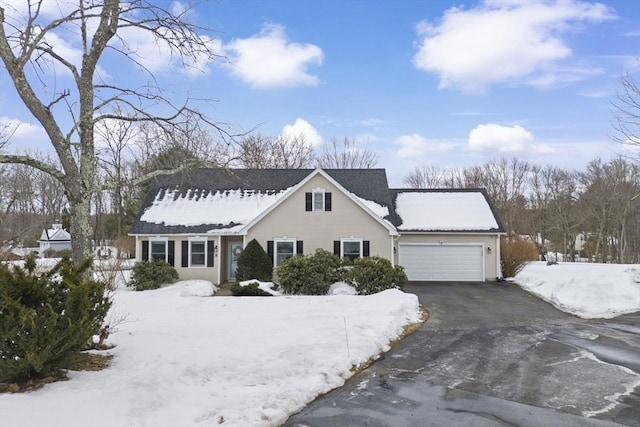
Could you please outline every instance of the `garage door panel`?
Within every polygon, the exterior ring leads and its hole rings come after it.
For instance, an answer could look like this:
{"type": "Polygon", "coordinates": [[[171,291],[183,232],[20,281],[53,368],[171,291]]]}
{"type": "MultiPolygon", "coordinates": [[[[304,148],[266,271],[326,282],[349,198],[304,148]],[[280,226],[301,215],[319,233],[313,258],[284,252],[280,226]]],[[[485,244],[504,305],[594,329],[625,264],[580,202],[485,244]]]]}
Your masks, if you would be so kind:
{"type": "Polygon", "coordinates": [[[484,281],[483,262],[483,246],[475,244],[463,245],[440,245],[418,244],[406,245],[400,244],[399,249],[399,264],[404,267],[409,280],[416,281],[484,281]]]}

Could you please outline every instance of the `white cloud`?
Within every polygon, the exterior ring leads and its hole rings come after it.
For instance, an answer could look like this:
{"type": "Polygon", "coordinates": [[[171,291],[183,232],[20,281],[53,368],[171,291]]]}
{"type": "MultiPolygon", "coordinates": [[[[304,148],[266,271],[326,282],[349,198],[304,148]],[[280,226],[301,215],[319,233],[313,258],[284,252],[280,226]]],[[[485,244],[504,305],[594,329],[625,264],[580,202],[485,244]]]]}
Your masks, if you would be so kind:
{"type": "Polygon", "coordinates": [[[468,146],[470,149],[478,151],[493,150],[503,153],[510,152],[519,152],[524,150],[533,143],[534,138],[531,133],[519,125],[509,126],[504,126],[490,123],[488,124],[480,124],[469,132],[468,146]]]}
{"type": "Polygon", "coordinates": [[[10,140],[15,142],[26,141],[33,139],[46,139],[47,136],[44,130],[41,126],[22,121],[18,119],[4,116],[0,116],[0,129],[4,129],[7,134],[11,136],[10,140]]]}
{"type": "MultiPolygon", "coordinates": [[[[586,22],[599,22],[614,18],[613,12],[602,4],[585,2],[578,0],[546,0],[533,2],[526,0],[486,0],[476,7],[467,9],[456,7],[448,9],[439,23],[435,25],[424,21],[418,24],[417,31],[421,39],[413,59],[414,65],[420,70],[439,74],[439,88],[457,88],[465,92],[481,92],[493,84],[524,81],[529,84],[553,84],[568,79],[566,72],[558,68],[560,62],[573,54],[561,36],[573,30],[576,24],[586,22]],[[560,74],[550,78],[549,74],[560,74]]],[[[583,78],[591,73],[587,73],[578,77],[583,78]]]]}
{"type": "Polygon", "coordinates": [[[22,121],[20,119],[4,116],[0,116],[0,130],[1,134],[0,142],[5,141],[9,143],[3,147],[0,147],[0,150],[9,148],[16,153],[21,153],[27,151],[45,151],[51,149],[50,141],[45,131],[40,125],[22,121]]]}
{"type": "Polygon", "coordinates": [[[314,86],[318,84],[318,78],[307,71],[309,65],[321,65],[324,57],[322,49],[315,45],[290,42],[286,37],[283,26],[272,24],[265,24],[258,35],[243,39],[236,39],[224,46],[225,51],[231,62],[230,69],[234,75],[255,87],[261,88],[295,86],[299,85],[314,86]]]}
{"type": "Polygon", "coordinates": [[[310,143],[314,147],[318,147],[323,143],[323,139],[314,127],[307,121],[301,118],[297,118],[295,122],[292,124],[285,125],[282,131],[281,136],[284,138],[290,138],[303,137],[307,143],[310,143]]]}
{"type": "Polygon", "coordinates": [[[401,147],[396,154],[401,158],[412,158],[421,157],[428,153],[448,151],[453,148],[453,144],[445,141],[431,140],[416,133],[412,133],[414,134],[402,135],[395,139],[393,142],[401,147]]]}

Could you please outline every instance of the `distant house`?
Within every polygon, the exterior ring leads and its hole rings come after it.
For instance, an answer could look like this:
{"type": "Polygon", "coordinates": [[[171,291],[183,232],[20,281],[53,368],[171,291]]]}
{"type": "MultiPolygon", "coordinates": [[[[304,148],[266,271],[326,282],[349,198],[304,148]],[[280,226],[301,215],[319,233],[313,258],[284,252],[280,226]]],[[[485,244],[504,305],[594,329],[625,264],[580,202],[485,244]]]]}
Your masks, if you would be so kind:
{"type": "Polygon", "coordinates": [[[71,234],[61,226],[63,225],[59,223],[54,223],[50,229],[43,229],[39,241],[39,252],[41,257],[43,257],[47,251],[54,251],[71,250],[71,234]]]}
{"type": "Polygon", "coordinates": [[[236,259],[247,243],[254,238],[265,248],[276,268],[287,258],[295,254],[310,254],[320,247],[342,257],[380,256],[404,267],[409,279],[415,281],[486,281],[500,277],[499,239],[505,230],[483,189],[448,190],[406,189],[389,189],[385,169],[257,169],[201,169],[158,177],[152,184],[130,233],[136,240],[136,256],[138,260],[160,258],[174,265],[182,279],[205,279],[217,283],[235,280],[236,259]]]}

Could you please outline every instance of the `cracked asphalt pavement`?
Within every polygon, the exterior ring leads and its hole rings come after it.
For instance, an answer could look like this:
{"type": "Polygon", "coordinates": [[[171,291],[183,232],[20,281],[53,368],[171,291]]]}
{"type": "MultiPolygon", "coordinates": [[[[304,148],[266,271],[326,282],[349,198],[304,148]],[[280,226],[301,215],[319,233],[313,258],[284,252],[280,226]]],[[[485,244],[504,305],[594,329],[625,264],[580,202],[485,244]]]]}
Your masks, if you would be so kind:
{"type": "Polygon", "coordinates": [[[290,427],[367,426],[377,427],[426,426],[640,426],[640,312],[607,320],[584,320],[562,312],[511,283],[415,283],[406,287],[405,291],[417,294],[430,319],[371,366],[353,377],[343,386],[315,400],[283,425],[290,427]]]}

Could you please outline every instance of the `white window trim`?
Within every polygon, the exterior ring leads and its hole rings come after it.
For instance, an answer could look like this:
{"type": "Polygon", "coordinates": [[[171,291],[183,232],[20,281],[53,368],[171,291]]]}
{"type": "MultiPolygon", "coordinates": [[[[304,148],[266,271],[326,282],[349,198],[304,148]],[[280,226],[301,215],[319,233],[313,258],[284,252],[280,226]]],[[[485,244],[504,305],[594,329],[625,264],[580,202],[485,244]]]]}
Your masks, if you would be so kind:
{"type": "Polygon", "coordinates": [[[188,237],[189,242],[188,247],[188,268],[206,268],[207,264],[208,253],[208,249],[207,238],[199,237],[188,237]],[[204,263],[201,265],[192,265],[192,242],[200,243],[204,243],[204,263]]]}
{"type": "Polygon", "coordinates": [[[278,267],[277,263],[278,259],[278,253],[277,249],[278,247],[278,243],[291,242],[293,243],[293,255],[296,255],[297,243],[297,239],[295,238],[277,238],[273,240],[274,244],[273,253],[273,258],[274,268],[278,267]]]}
{"type": "Polygon", "coordinates": [[[363,259],[364,239],[362,238],[355,238],[352,237],[348,238],[341,238],[340,241],[340,257],[344,259],[344,243],[347,242],[359,242],[360,246],[359,257],[363,259]]]}
{"type": "Polygon", "coordinates": [[[163,243],[165,248],[164,252],[165,254],[164,261],[168,263],[168,237],[155,237],[149,239],[149,247],[148,260],[150,261],[154,259],[152,255],[153,253],[152,249],[153,243],[163,243]]]}
{"type": "Polygon", "coordinates": [[[323,188],[315,188],[313,189],[312,190],[312,211],[317,212],[324,212],[325,210],[325,196],[326,190],[323,188]],[[316,194],[320,194],[322,195],[321,200],[321,207],[320,209],[316,209],[316,205],[315,200],[316,194]]]}

